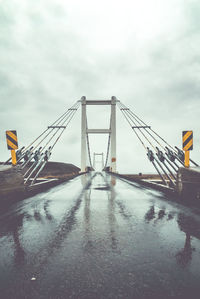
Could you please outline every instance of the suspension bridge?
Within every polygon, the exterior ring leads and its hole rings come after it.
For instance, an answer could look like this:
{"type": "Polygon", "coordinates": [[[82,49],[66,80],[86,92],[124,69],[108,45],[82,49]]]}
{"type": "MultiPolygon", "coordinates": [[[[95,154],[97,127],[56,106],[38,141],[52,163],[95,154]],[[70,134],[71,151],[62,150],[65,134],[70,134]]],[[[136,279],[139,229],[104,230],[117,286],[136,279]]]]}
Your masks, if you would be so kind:
{"type": "MultiPolygon", "coordinates": [[[[135,113],[114,97],[109,100],[88,100],[83,97],[51,124],[28,145],[24,145],[16,151],[16,166],[11,168],[23,177],[22,184],[28,189],[48,186],[57,178],[44,178],[42,173],[51,163],[50,158],[57,145],[79,108],[81,108],[81,172],[71,179],[49,189],[43,189],[43,192],[24,198],[21,194],[14,193],[12,202],[0,197],[0,292],[2,298],[54,299],[59,298],[87,299],[102,298],[151,299],[169,298],[194,299],[199,298],[200,288],[199,284],[200,276],[200,222],[199,205],[192,205],[181,200],[174,201],[171,195],[151,188],[137,180],[132,180],[117,173],[116,121],[116,109],[120,110],[144,152],[144,159],[151,163],[157,173],[153,185],[162,186],[163,190],[175,190],[188,173],[195,173],[192,183],[192,189],[199,184],[198,165],[192,159],[189,163],[195,167],[185,168],[185,156],[183,150],[169,143],[135,113]],[[87,127],[87,105],[110,105],[110,124],[107,129],[87,127]],[[90,134],[107,134],[107,153],[98,152],[91,154],[90,134]],[[97,165],[101,165],[102,172],[94,171],[97,165]]],[[[3,167],[7,167],[11,159],[7,159],[3,167]]],[[[7,172],[0,169],[0,175],[7,172]]],[[[192,202],[189,194],[188,201],[192,202]]]]}
{"type": "MultiPolygon", "coordinates": [[[[90,134],[104,134],[108,135],[107,153],[105,153],[105,162],[104,167],[102,164],[102,170],[106,170],[115,174],[117,169],[116,150],[116,107],[120,110],[144,150],[144,158],[148,160],[152,164],[159,176],[161,184],[170,188],[176,188],[177,182],[177,174],[180,167],[185,167],[185,156],[184,151],[176,146],[172,146],[149,125],[144,122],[136,113],[132,111],[114,96],[109,100],[87,100],[85,96],[78,101],[51,124],[34,140],[27,146],[21,147],[16,153],[16,163],[20,170],[26,170],[23,174],[24,180],[24,184],[32,186],[38,183],[38,179],[41,172],[50,159],[52,152],[69,125],[80,106],[82,107],[81,128],[81,172],[83,173],[89,170],[95,169],[94,160],[92,164],[89,137],[90,134]],[[111,107],[110,120],[110,126],[106,129],[96,129],[88,128],[87,113],[87,106],[109,105],[111,107]],[[89,165],[86,164],[88,159],[89,165]]],[[[190,158],[191,165],[197,166],[199,165],[190,158]]],[[[7,164],[11,158],[4,163],[7,164]]],[[[47,183],[48,179],[42,182],[47,183]]]]}

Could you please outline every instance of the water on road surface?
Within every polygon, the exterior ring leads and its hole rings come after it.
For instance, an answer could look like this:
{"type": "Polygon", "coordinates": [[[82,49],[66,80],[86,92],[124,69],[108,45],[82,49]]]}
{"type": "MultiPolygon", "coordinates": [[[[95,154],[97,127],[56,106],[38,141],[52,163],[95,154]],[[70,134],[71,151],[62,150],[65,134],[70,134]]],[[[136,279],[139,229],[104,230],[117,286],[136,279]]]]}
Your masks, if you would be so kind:
{"type": "Polygon", "coordinates": [[[112,176],[100,173],[81,176],[46,192],[16,203],[0,213],[0,298],[5,299],[76,298],[160,298],[200,298],[200,217],[198,212],[166,199],[162,193],[144,188],[135,183],[130,184],[112,176]]]}

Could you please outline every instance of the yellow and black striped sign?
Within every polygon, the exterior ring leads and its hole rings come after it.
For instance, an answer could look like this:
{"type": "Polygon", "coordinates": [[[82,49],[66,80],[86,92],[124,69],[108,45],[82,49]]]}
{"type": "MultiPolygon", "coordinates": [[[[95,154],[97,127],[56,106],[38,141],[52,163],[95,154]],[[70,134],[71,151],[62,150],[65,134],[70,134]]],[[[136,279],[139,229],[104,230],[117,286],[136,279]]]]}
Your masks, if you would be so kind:
{"type": "Polygon", "coordinates": [[[10,131],[6,131],[7,146],[9,150],[13,150],[18,149],[17,133],[15,130],[8,130],[10,131]]]}
{"type": "Polygon", "coordinates": [[[183,149],[184,151],[188,151],[193,150],[193,131],[184,131],[182,132],[183,144],[183,149]]]}

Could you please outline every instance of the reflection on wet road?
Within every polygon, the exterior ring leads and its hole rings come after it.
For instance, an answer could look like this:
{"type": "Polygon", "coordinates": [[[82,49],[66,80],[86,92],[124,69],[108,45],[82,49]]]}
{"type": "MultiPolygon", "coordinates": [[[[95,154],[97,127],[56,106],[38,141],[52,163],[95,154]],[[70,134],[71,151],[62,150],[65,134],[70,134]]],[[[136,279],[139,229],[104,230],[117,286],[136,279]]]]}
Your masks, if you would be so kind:
{"type": "Polygon", "coordinates": [[[163,197],[162,193],[143,188],[136,184],[130,184],[105,174],[97,173],[78,177],[72,181],[61,185],[41,194],[14,204],[0,213],[0,298],[35,298],[139,298],[200,298],[200,217],[199,213],[163,197]]]}

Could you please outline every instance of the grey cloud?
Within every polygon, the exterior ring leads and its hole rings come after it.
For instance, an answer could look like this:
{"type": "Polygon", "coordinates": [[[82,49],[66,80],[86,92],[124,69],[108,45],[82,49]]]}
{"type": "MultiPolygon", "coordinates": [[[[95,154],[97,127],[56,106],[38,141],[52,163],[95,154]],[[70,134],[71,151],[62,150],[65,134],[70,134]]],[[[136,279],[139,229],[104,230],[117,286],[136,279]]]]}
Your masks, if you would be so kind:
{"type": "MultiPolygon", "coordinates": [[[[198,1],[174,1],[184,9],[182,17],[172,31],[162,33],[156,38],[141,41],[137,39],[135,27],[126,42],[119,44],[115,41],[112,48],[105,48],[102,40],[102,45],[99,44],[98,34],[102,36],[103,32],[96,32],[96,25],[95,16],[92,20],[85,18],[88,26],[84,27],[84,18],[80,21],[78,16],[60,1],[14,1],[9,0],[0,2],[0,85],[1,121],[0,148],[1,160],[5,160],[8,154],[5,145],[4,131],[9,128],[16,128],[22,144],[28,143],[42,131],[47,125],[83,95],[89,98],[110,98],[113,94],[142,117],[163,135],[173,144],[180,142],[181,130],[187,126],[194,128],[198,135],[199,125],[199,63],[200,59],[199,52],[200,41],[199,34],[199,21],[198,14],[200,6],[198,1]],[[15,108],[10,111],[10,106],[15,108]]],[[[151,167],[146,161],[138,143],[119,113],[118,141],[119,171],[152,171],[151,167]],[[138,158],[130,163],[133,156],[138,158]]],[[[53,160],[61,160],[79,165],[80,161],[80,111],[53,154],[53,160]]],[[[93,140],[93,149],[101,152],[106,146],[101,147],[101,142],[97,136],[93,140]]],[[[95,113],[90,113],[90,123],[98,122],[95,113]]],[[[99,127],[105,124],[99,120],[99,127]]],[[[197,150],[193,156],[198,157],[197,150]]]]}

